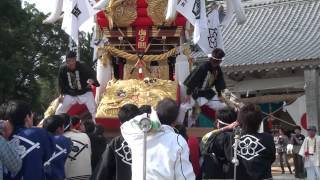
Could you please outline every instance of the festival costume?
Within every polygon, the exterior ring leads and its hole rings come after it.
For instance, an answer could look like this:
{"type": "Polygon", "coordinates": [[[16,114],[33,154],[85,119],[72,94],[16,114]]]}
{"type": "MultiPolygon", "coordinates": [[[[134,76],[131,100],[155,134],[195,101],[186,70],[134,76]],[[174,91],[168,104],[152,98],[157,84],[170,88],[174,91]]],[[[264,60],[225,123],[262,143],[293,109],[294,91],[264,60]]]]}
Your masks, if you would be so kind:
{"type": "Polygon", "coordinates": [[[10,143],[16,150],[22,159],[23,163],[22,167],[18,174],[12,178],[10,174],[6,174],[4,178],[6,180],[46,180],[45,173],[44,163],[49,160],[53,153],[55,149],[55,144],[53,139],[45,129],[37,128],[17,128],[10,139],[10,143]]]}
{"type": "MultiPolygon", "coordinates": [[[[175,133],[173,128],[169,126],[165,125],[161,125],[158,130],[153,130],[149,132],[147,138],[146,175],[146,179],[151,180],[167,180],[171,179],[180,180],[195,180],[195,175],[193,171],[193,168],[189,160],[189,151],[188,144],[182,136],[175,133]]],[[[143,167],[143,132],[138,128],[134,125],[136,118],[140,118],[144,115],[140,115],[129,121],[124,123],[121,127],[121,132],[124,138],[127,142],[132,152],[132,180],[139,180],[143,179],[143,175],[142,171],[143,167]]]]}
{"type": "MultiPolygon", "coordinates": [[[[219,98],[222,92],[226,87],[222,71],[219,65],[216,69],[212,69],[210,62],[205,62],[199,66],[194,69],[189,75],[184,82],[184,84],[187,88],[187,94],[192,96],[190,103],[193,107],[196,103],[200,106],[206,105],[210,108],[214,110],[218,110],[226,107],[226,104],[220,101],[219,98]],[[214,86],[216,91],[212,90],[214,86]]],[[[185,117],[180,115],[188,111],[188,106],[181,106],[180,108],[178,122],[182,122],[181,117],[185,117]]]]}
{"type": "Polygon", "coordinates": [[[91,143],[91,152],[92,150],[91,158],[91,162],[92,170],[96,170],[94,169],[98,166],[97,165],[101,159],[102,155],[106,148],[108,143],[110,140],[106,138],[102,135],[98,135],[93,133],[90,133],[86,135],[88,135],[91,143]]]}
{"type": "Polygon", "coordinates": [[[127,143],[122,136],[117,136],[110,141],[106,149],[101,157],[102,158],[98,164],[91,178],[91,180],[131,180],[131,163],[132,165],[131,150],[127,143]]]}
{"type": "MultiPolygon", "coordinates": [[[[240,139],[237,150],[237,157],[239,161],[239,166],[237,166],[237,171],[236,178],[239,180],[255,180],[272,179],[271,166],[275,159],[275,145],[273,139],[271,135],[266,133],[256,133],[254,134],[243,134],[240,139]]],[[[233,132],[223,132],[221,133],[213,134],[208,140],[204,150],[206,153],[211,154],[215,156],[213,165],[216,165],[211,169],[215,171],[214,172],[212,179],[233,179],[233,169],[234,167],[232,163],[233,156],[234,134],[233,132]]]]}
{"type": "Polygon", "coordinates": [[[50,168],[49,170],[50,172],[46,177],[47,180],[64,180],[65,178],[65,171],[64,166],[67,159],[69,153],[70,153],[72,145],[72,141],[64,136],[60,135],[56,135],[52,137],[56,145],[55,151],[54,153],[49,160],[45,162],[45,166],[50,168]]]}
{"type": "Polygon", "coordinates": [[[65,132],[64,135],[65,136],[71,139],[73,145],[70,152],[66,162],[65,165],[66,180],[84,180],[89,179],[92,173],[91,162],[91,145],[89,137],[84,133],[72,131],[65,132]]]}
{"type": "Polygon", "coordinates": [[[314,138],[306,137],[304,141],[298,154],[305,158],[304,167],[306,168],[307,174],[307,179],[309,180],[313,180],[320,179],[320,164],[319,160],[320,156],[319,157],[320,149],[320,136],[317,136],[317,134],[314,138]]]}
{"type": "Polygon", "coordinates": [[[64,97],[63,102],[59,105],[56,111],[56,114],[66,113],[72,106],[77,103],[86,105],[88,109],[92,116],[93,121],[95,119],[96,111],[96,105],[94,97],[90,86],[87,82],[88,79],[92,79],[94,81],[94,85],[98,87],[99,84],[95,77],[94,71],[81,62],[76,62],[76,69],[72,71],[69,70],[66,64],[63,64],[59,70],[59,77],[58,75],[60,92],[64,97]]]}

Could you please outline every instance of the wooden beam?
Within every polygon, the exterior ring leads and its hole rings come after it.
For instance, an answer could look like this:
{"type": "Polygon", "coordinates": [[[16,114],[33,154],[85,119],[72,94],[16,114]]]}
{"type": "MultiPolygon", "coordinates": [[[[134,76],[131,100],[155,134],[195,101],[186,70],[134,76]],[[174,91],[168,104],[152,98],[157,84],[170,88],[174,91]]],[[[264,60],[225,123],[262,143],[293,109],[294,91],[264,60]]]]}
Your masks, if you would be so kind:
{"type": "MultiPolygon", "coordinates": [[[[164,36],[169,37],[179,37],[181,36],[181,32],[185,31],[184,30],[183,26],[171,27],[161,28],[154,26],[149,29],[149,36],[152,37],[160,37],[164,36]]],[[[104,35],[109,38],[122,36],[127,37],[135,37],[136,35],[136,31],[132,27],[128,27],[126,28],[113,28],[115,29],[104,28],[103,31],[104,35]],[[117,29],[122,29],[120,30],[124,33],[122,35],[117,29]]]]}
{"type": "Polygon", "coordinates": [[[292,94],[274,95],[268,95],[255,97],[247,98],[243,98],[239,101],[246,103],[260,104],[269,103],[278,102],[289,101],[293,101],[297,99],[299,97],[303,95],[303,93],[295,93],[297,94],[292,94]]]}

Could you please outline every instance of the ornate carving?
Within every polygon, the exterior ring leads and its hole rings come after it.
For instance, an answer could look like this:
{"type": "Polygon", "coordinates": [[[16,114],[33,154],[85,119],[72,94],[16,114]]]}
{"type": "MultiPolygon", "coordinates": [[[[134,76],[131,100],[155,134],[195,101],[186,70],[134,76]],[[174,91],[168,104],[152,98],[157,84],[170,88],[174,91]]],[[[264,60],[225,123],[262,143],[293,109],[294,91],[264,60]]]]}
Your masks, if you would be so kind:
{"type": "MultiPolygon", "coordinates": [[[[110,22],[111,21],[118,27],[127,27],[131,25],[135,20],[137,18],[136,5],[136,0],[114,0],[110,1],[109,5],[106,10],[106,13],[110,22]]],[[[112,26],[109,27],[112,28],[112,26]]]]}
{"type": "Polygon", "coordinates": [[[173,21],[167,22],[166,23],[165,16],[167,8],[168,2],[167,0],[148,0],[148,10],[147,8],[148,15],[152,20],[154,24],[155,25],[159,26],[164,25],[170,25],[172,22],[173,21]]]}

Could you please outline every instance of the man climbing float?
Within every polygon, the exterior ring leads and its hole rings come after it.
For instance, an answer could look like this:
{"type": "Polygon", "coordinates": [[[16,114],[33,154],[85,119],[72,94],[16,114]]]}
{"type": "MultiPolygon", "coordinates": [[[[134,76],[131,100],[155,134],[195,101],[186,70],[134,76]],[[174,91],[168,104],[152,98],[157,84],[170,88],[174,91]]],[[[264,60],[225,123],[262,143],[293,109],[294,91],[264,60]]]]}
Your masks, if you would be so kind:
{"type": "Polygon", "coordinates": [[[220,97],[222,96],[222,92],[226,87],[222,71],[220,67],[220,63],[222,62],[222,58],[226,55],[222,49],[217,48],[212,51],[212,54],[208,54],[209,61],[204,63],[193,70],[183,83],[187,88],[187,95],[185,101],[191,103],[192,107],[196,102],[200,106],[206,105],[215,110],[221,109],[227,106],[226,104],[220,101],[220,97]],[[215,87],[216,93],[212,88],[215,87]]]}
{"type": "Polygon", "coordinates": [[[96,109],[96,105],[93,94],[91,90],[91,85],[98,87],[99,85],[98,81],[96,80],[94,71],[86,65],[84,63],[76,61],[76,52],[69,52],[66,57],[66,62],[60,66],[58,78],[59,80],[59,89],[62,97],[63,96],[62,103],[57,107],[56,114],[66,113],[73,105],[77,103],[86,105],[92,117],[93,121],[95,121],[96,109]]]}

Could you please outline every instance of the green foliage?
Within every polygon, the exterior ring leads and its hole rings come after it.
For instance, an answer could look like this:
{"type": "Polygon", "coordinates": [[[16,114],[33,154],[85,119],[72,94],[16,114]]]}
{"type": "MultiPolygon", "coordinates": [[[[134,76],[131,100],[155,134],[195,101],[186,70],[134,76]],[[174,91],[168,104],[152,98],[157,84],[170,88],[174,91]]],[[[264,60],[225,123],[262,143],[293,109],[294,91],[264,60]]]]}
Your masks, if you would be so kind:
{"type": "MultiPolygon", "coordinates": [[[[0,103],[15,99],[19,99],[24,100],[30,103],[35,111],[40,113],[44,111],[50,102],[58,95],[57,86],[57,76],[59,67],[62,62],[62,58],[66,53],[68,49],[68,36],[61,28],[61,22],[53,24],[43,24],[42,22],[47,16],[40,12],[33,5],[27,4],[22,10],[20,0],[1,0],[0,3],[0,88],[0,103]]],[[[84,49],[81,55],[92,62],[92,48],[89,47],[90,43],[88,39],[83,39],[79,41],[84,43],[84,49]]]]}
{"type": "Polygon", "coordinates": [[[80,36],[79,35],[80,43],[80,57],[81,61],[83,61],[91,67],[94,65],[93,62],[93,48],[91,48],[91,43],[93,38],[93,34],[87,34],[82,32],[80,36]]]}

